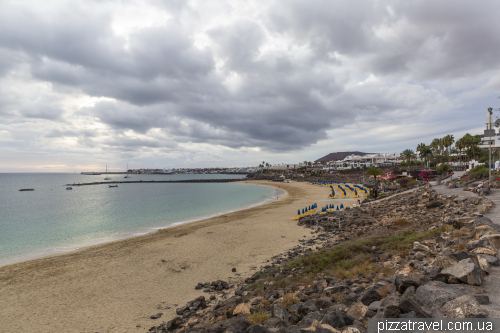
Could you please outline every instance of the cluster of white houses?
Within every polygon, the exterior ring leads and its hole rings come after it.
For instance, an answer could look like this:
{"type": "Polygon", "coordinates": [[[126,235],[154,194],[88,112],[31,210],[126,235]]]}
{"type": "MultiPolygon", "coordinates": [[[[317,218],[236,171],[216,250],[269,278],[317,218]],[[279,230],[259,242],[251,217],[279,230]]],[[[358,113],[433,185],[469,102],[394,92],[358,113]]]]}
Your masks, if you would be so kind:
{"type": "Polygon", "coordinates": [[[346,156],[343,160],[333,161],[327,162],[325,168],[336,169],[347,169],[361,167],[361,168],[365,167],[366,168],[373,167],[392,166],[400,164],[402,161],[399,154],[384,153],[386,154],[376,154],[356,155],[352,155],[346,156]]]}
{"type": "MultiPolygon", "coordinates": [[[[377,154],[356,155],[347,155],[344,159],[335,161],[329,161],[323,164],[319,163],[314,163],[313,166],[322,166],[324,170],[338,170],[355,168],[362,167],[360,168],[366,167],[367,168],[375,166],[377,167],[399,165],[403,161],[399,154],[393,153],[395,154],[387,153],[377,154]]],[[[285,163],[273,165],[271,169],[283,170],[303,167],[308,165],[303,162],[296,164],[287,164],[285,163]]]]}

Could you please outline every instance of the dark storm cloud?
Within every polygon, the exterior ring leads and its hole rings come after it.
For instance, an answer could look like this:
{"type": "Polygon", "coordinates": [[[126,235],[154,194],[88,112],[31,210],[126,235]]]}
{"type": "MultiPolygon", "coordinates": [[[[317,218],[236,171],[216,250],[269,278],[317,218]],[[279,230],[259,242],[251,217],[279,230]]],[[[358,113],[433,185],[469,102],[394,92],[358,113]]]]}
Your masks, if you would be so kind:
{"type": "MultiPolygon", "coordinates": [[[[437,92],[417,86],[429,80],[447,80],[478,75],[499,66],[500,40],[496,15],[500,6],[495,3],[480,4],[464,1],[397,1],[379,2],[367,0],[306,2],[297,0],[275,1],[265,12],[253,17],[234,16],[199,27],[203,16],[196,7],[184,1],[151,1],[173,17],[160,24],[136,29],[125,37],[116,35],[112,28],[112,13],[95,2],[88,6],[73,2],[53,10],[42,11],[18,4],[3,4],[0,9],[0,73],[5,76],[20,65],[26,66],[34,79],[52,83],[55,92],[70,88],[94,97],[115,98],[116,102],[101,102],[73,113],[74,117],[90,116],[109,127],[116,137],[102,144],[114,147],[175,147],[175,142],[202,142],[234,148],[257,147],[271,151],[286,151],[302,149],[327,138],[327,131],[361,120],[380,124],[385,117],[394,124],[415,116],[424,107],[445,102],[446,87],[437,92]],[[123,134],[128,129],[152,139],[132,139],[123,134]],[[382,77],[379,81],[361,85],[371,74],[382,77]],[[160,129],[167,139],[153,138],[152,129],[160,129]],[[401,78],[418,84],[401,87],[396,82],[401,78]],[[203,34],[206,39],[199,47],[195,41],[195,34],[203,34]],[[182,15],[187,12],[194,18],[185,22],[182,15]]],[[[39,100],[29,104],[4,96],[0,90],[0,114],[10,117],[16,116],[64,121],[64,112],[56,100],[39,100]]],[[[47,138],[74,137],[93,146],[98,139],[82,133],[60,130],[48,133],[47,138]]]]}

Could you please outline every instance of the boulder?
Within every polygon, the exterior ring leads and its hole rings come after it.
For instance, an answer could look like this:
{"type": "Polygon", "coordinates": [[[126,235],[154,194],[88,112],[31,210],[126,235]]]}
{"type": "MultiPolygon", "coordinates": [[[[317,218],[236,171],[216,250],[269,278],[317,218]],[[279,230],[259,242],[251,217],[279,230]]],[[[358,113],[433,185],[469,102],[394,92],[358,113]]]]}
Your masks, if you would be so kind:
{"type": "Polygon", "coordinates": [[[264,321],[263,324],[266,326],[275,328],[276,327],[287,327],[287,323],[284,321],[280,319],[275,317],[271,317],[264,321]]]}
{"type": "Polygon", "coordinates": [[[315,303],[316,307],[320,309],[325,309],[330,307],[334,304],[333,303],[329,297],[322,296],[320,299],[316,300],[315,303]]]}
{"type": "MultiPolygon", "coordinates": [[[[247,332],[250,333],[271,333],[271,331],[266,327],[259,324],[255,324],[249,327],[247,332]]],[[[299,330],[298,332],[300,332],[299,330]]]]}
{"type": "Polygon", "coordinates": [[[484,254],[492,256],[496,256],[498,253],[496,250],[488,246],[489,247],[477,247],[470,251],[471,252],[477,254],[484,254]]]}
{"type": "Polygon", "coordinates": [[[171,330],[169,331],[176,329],[181,323],[182,325],[182,318],[180,317],[175,317],[175,318],[167,322],[167,330],[171,330]]]}
{"type": "Polygon", "coordinates": [[[388,296],[382,300],[379,308],[376,315],[375,314],[375,318],[399,318],[399,316],[401,312],[400,307],[400,303],[401,299],[399,297],[393,296],[388,296]]]}
{"type": "Polygon", "coordinates": [[[429,247],[420,243],[416,241],[413,244],[413,249],[414,251],[418,251],[429,252],[429,247]]]}
{"type": "Polygon", "coordinates": [[[359,301],[365,305],[367,305],[367,306],[376,301],[380,301],[382,298],[380,294],[375,290],[372,288],[368,288],[363,294],[360,298],[359,301]]]}
{"type": "Polygon", "coordinates": [[[347,285],[341,284],[342,285],[331,286],[333,287],[328,287],[324,289],[324,293],[329,296],[331,296],[337,293],[340,293],[351,290],[349,289],[351,288],[347,285]]]}
{"type": "Polygon", "coordinates": [[[479,268],[488,274],[489,274],[490,270],[490,266],[486,258],[480,257],[481,256],[476,256],[476,260],[477,258],[479,268]]]}
{"type": "Polygon", "coordinates": [[[495,249],[500,249],[500,234],[488,234],[481,237],[480,237],[479,241],[479,245],[482,246],[489,246],[495,249]]]}
{"type": "Polygon", "coordinates": [[[303,303],[303,306],[304,310],[306,313],[319,311],[319,309],[316,305],[316,301],[313,299],[311,299],[303,303]]]}
{"type": "Polygon", "coordinates": [[[365,317],[365,315],[368,310],[368,306],[367,306],[361,302],[359,302],[351,306],[351,307],[347,312],[348,315],[353,318],[357,320],[362,317],[365,317]]]}
{"type": "Polygon", "coordinates": [[[469,295],[464,295],[445,303],[440,309],[440,313],[441,312],[445,318],[488,318],[488,312],[480,307],[479,303],[473,296],[469,295]]]}
{"type": "Polygon", "coordinates": [[[236,307],[233,311],[233,313],[232,313],[234,316],[240,314],[249,314],[251,313],[250,309],[250,305],[245,303],[241,303],[236,306],[236,307]]]}
{"type": "Polygon", "coordinates": [[[493,255],[485,254],[481,254],[478,256],[484,258],[488,261],[489,265],[494,266],[500,266],[500,259],[497,257],[493,255]]]}
{"type": "Polygon", "coordinates": [[[308,314],[296,325],[299,326],[301,328],[303,328],[311,326],[314,321],[322,321],[323,317],[319,312],[313,312],[308,314]]]}
{"type": "Polygon", "coordinates": [[[400,304],[400,308],[402,313],[405,313],[414,312],[417,318],[430,318],[431,316],[431,311],[421,306],[413,297],[408,297],[410,298],[403,298],[400,304]]]}
{"type": "Polygon", "coordinates": [[[185,307],[181,307],[176,309],[176,313],[177,315],[181,315],[187,310],[189,310],[189,307],[187,306],[183,306],[185,307]]]}
{"type": "Polygon", "coordinates": [[[447,256],[441,256],[441,255],[436,257],[433,265],[439,270],[445,269],[458,263],[458,262],[455,258],[447,256]]]}
{"type": "Polygon", "coordinates": [[[334,312],[326,315],[325,316],[321,322],[322,324],[326,324],[331,326],[334,328],[339,328],[344,327],[350,325],[354,322],[354,319],[348,315],[344,313],[337,311],[334,312]]]}
{"type": "Polygon", "coordinates": [[[405,299],[409,298],[414,297],[415,292],[416,290],[415,286],[409,286],[404,292],[402,296],[403,299],[405,299]]]}
{"type": "Polygon", "coordinates": [[[276,304],[273,304],[271,307],[271,315],[273,318],[277,318],[287,323],[289,322],[290,315],[287,309],[276,304]]]}
{"type": "Polygon", "coordinates": [[[372,302],[369,306],[370,307],[368,307],[370,311],[372,311],[377,312],[381,304],[381,301],[374,301],[376,302],[372,302]]]}
{"type": "Polygon", "coordinates": [[[456,264],[447,268],[442,270],[441,274],[445,276],[454,278],[465,283],[478,286],[482,285],[482,273],[480,268],[475,265],[473,261],[469,258],[460,261],[456,264]]]}
{"type": "Polygon", "coordinates": [[[419,303],[428,308],[439,308],[445,303],[465,294],[474,294],[478,293],[477,287],[475,287],[463,284],[447,284],[443,282],[439,281],[432,281],[422,286],[418,287],[415,293],[415,298],[419,303]]]}
{"type": "Polygon", "coordinates": [[[487,196],[491,193],[490,192],[489,188],[482,188],[478,190],[478,196],[487,196]]]}
{"type": "Polygon", "coordinates": [[[430,281],[429,277],[428,277],[424,275],[416,274],[415,274],[407,276],[397,275],[394,282],[396,289],[400,294],[403,294],[406,289],[411,286],[418,287],[427,283],[430,281]]]}
{"type": "Polygon", "coordinates": [[[339,331],[327,324],[322,324],[315,320],[309,327],[301,328],[300,327],[300,332],[303,333],[338,333],[339,331]]]}
{"type": "Polygon", "coordinates": [[[229,333],[236,333],[245,332],[251,325],[251,323],[245,319],[241,319],[235,322],[227,328],[224,332],[229,333]]]}

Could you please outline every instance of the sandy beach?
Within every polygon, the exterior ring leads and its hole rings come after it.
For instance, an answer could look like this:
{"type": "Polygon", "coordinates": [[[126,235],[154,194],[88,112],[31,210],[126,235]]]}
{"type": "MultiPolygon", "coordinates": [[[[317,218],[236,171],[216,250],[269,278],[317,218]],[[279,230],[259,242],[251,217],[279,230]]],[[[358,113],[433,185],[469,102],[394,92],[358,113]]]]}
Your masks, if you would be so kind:
{"type": "Polygon", "coordinates": [[[326,204],[320,200],[328,198],[329,189],[301,183],[275,183],[254,181],[249,183],[280,187],[288,193],[272,202],[256,207],[166,229],[140,236],[94,246],[63,254],[23,262],[0,267],[0,332],[145,332],[152,326],[171,319],[175,314],[175,309],[198,296],[207,294],[193,288],[199,283],[220,279],[230,281],[229,277],[238,277],[230,271],[234,267],[242,277],[250,275],[270,257],[298,244],[298,240],[310,234],[310,230],[297,226],[297,222],[291,219],[299,209],[316,202],[320,208],[326,204]],[[150,316],[162,311],[163,315],[159,320],[151,320],[150,316]]]}

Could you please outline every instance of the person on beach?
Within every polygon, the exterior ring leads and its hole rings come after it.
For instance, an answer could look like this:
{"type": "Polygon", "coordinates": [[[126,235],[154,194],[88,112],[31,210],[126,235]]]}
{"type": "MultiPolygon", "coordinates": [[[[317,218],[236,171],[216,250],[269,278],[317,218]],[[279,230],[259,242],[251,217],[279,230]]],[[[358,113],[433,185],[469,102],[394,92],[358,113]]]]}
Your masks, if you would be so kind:
{"type": "Polygon", "coordinates": [[[450,173],[450,179],[451,181],[453,177],[453,173],[450,173]]]}
{"type": "Polygon", "coordinates": [[[458,182],[460,182],[460,176],[457,177],[458,182]]]}

